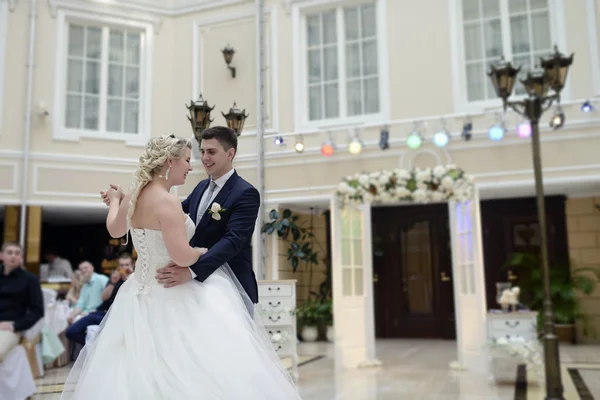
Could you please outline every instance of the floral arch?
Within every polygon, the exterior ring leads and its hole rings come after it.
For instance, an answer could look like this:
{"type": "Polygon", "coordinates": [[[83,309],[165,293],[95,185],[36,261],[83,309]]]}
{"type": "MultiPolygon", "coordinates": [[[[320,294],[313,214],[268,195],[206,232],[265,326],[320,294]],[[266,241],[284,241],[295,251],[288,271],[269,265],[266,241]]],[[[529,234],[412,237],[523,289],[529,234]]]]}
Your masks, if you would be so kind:
{"type": "Polygon", "coordinates": [[[422,168],[385,170],[369,173],[358,173],[354,175],[345,177],[339,185],[336,194],[344,205],[360,205],[366,203],[391,203],[405,201],[420,203],[447,201],[463,202],[472,199],[474,194],[474,177],[454,165],[448,165],[421,169],[422,168]]]}

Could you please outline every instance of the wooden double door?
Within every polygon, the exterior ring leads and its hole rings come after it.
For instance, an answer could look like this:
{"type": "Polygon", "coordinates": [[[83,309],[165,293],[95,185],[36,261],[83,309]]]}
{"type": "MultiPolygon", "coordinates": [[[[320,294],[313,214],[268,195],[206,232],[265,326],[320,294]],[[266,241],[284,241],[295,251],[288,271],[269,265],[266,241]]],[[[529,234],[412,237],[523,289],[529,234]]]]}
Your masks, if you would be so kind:
{"type": "Polygon", "coordinates": [[[437,338],[454,339],[456,335],[452,278],[452,259],[449,224],[448,204],[380,207],[372,209],[373,266],[374,270],[373,276],[376,336],[382,338],[437,338]]]}

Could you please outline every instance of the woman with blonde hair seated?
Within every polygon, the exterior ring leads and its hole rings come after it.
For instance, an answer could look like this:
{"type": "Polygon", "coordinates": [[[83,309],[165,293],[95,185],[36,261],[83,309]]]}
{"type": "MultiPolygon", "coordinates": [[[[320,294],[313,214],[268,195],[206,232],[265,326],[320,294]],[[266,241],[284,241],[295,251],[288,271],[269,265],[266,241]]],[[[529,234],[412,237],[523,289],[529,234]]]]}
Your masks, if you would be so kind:
{"type": "Polygon", "coordinates": [[[79,270],[75,270],[72,276],[71,286],[66,296],[66,300],[69,302],[69,307],[73,307],[77,304],[83,284],[83,279],[79,270]]]}

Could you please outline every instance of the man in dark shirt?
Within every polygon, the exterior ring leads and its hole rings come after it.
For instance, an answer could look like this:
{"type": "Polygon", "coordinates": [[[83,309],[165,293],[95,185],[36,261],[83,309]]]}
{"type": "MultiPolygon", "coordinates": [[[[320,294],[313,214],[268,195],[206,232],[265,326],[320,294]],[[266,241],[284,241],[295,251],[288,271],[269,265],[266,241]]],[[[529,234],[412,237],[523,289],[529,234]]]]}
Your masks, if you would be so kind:
{"type": "Polygon", "coordinates": [[[44,304],[39,279],[34,275],[22,268],[23,256],[22,248],[18,243],[7,242],[2,245],[2,254],[3,264],[0,264],[0,361],[18,344],[20,332],[28,330],[44,316],[44,304]]]}
{"type": "Polygon", "coordinates": [[[118,263],[118,267],[113,273],[102,294],[103,303],[94,311],[74,322],[66,331],[66,335],[68,339],[85,346],[87,326],[96,325],[100,325],[103,319],[116,297],[118,290],[127,278],[133,271],[133,261],[131,255],[124,253],[119,256],[118,263]]]}

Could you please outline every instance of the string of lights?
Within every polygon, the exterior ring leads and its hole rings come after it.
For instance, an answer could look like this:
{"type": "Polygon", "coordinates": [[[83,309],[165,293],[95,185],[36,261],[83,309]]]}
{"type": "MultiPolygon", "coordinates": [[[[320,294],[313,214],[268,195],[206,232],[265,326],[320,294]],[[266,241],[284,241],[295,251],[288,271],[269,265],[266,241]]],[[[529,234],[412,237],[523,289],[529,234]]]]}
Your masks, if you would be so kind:
{"type": "MultiPolygon", "coordinates": [[[[380,125],[370,124],[351,128],[349,132],[349,139],[347,149],[350,154],[355,155],[361,154],[365,146],[360,136],[360,130],[369,128],[380,127],[380,135],[378,146],[382,151],[390,148],[390,126],[408,122],[406,119],[401,121],[392,121],[380,125]]],[[[435,120],[434,116],[413,121],[413,126],[406,137],[405,143],[408,148],[414,150],[418,149],[428,141],[425,134],[426,130],[425,122],[435,120]]],[[[279,147],[287,146],[286,140],[292,136],[296,153],[303,153],[305,149],[304,136],[325,133],[321,130],[300,133],[289,133],[270,135],[265,135],[265,138],[273,138],[275,145],[279,147]]],[[[504,139],[509,131],[506,113],[498,112],[494,114],[494,122],[487,130],[488,140],[499,141],[504,139]]],[[[446,124],[447,118],[436,117],[440,120],[440,128],[434,131],[430,137],[431,143],[440,148],[446,147],[452,139],[452,135],[446,124]]],[[[473,116],[491,115],[488,113],[479,113],[481,114],[466,115],[459,134],[461,140],[468,142],[473,138],[474,130],[473,116]]],[[[553,131],[564,127],[566,120],[565,112],[559,104],[554,110],[554,114],[549,122],[549,126],[553,131]]],[[[326,138],[322,143],[320,149],[322,156],[331,157],[336,153],[337,147],[330,131],[325,131],[326,138]]],[[[532,131],[531,123],[527,120],[523,120],[515,125],[515,133],[520,138],[530,138],[532,131]]],[[[579,107],[582,113],[590,113],[594,111],[594,102],[590,100],[584,100],[579,107]]],[[[580,102],[566,102],[562,105],[577,104],[580,102]]]]}

